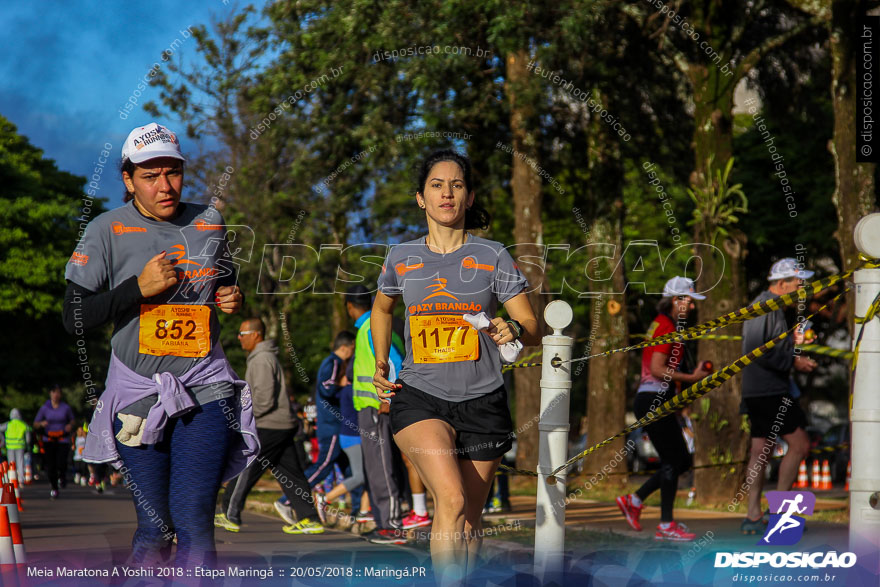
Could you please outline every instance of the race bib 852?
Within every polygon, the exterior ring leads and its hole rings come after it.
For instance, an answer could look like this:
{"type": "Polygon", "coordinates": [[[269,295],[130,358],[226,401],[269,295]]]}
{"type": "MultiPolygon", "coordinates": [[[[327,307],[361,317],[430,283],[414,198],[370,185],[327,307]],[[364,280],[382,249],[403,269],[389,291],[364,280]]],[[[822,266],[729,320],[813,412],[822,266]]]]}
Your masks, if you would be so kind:
{"type": "Polygon", "coordinates": [[[142,304],[140,310],[139,335],[139,353],[160,356],[169,355],[194,358],[207,356],[210,351],[211,340],[210,333],[210,321],[211,311],[209,307],[204,305],[192,305],[170,304],[156,305],[142,304]]]}

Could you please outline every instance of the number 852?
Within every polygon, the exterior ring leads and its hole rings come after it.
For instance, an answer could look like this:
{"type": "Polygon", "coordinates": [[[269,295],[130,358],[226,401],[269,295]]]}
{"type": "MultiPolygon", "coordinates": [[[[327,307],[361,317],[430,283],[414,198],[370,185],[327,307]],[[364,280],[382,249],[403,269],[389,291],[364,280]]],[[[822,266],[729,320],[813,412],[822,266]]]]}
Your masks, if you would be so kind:
{"type": "Polygon", "coordinates": [[[196,329],[196,322],[193,320],[172,320],[170,328],[167,321],[161,319],[156,321],[155,337],[160,340],[167,338],[174,340],[182,339],[187,340],[196,340],[194,333],[196,329]],[[188,327],[190,329],[184,334],[183,329],[188,327]]]}

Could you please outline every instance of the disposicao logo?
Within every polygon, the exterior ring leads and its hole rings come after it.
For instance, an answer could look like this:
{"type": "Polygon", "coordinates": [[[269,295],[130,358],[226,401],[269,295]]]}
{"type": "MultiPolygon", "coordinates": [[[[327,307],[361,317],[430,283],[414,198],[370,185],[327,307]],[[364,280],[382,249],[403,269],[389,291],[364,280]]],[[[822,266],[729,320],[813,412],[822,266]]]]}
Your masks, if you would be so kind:
{"type": "MultiPolygon", "coordinates": [[[[763,546],[789,546],[798,543],[802,538],[805,526],[805,518],[800,516],[809,516],[813,514],[816,500],[815,495],[810,492],[788,491],[770,491],[766,493],[771,514],[767,529],[757,544],[763,546]]],[[[853,552],[836,553],[838,552],[794,552],[790,553],[778,552],[717,552],[714,567],[755,568],[765,563],[775,568],[785,567],[790,568],[806,567],[815,568],[850,568],[856,563],[857,557],[853,552]]]]}
{"type": "Polygon", "coordinates": [[[786,491],[771,491],[766,494],[771,514],[766,533],[757,544],[764,545],[794,545],[802,538],[806,520],[800,515],[812,516],[815,505],[815,496],[810,492],[786,491]]]}

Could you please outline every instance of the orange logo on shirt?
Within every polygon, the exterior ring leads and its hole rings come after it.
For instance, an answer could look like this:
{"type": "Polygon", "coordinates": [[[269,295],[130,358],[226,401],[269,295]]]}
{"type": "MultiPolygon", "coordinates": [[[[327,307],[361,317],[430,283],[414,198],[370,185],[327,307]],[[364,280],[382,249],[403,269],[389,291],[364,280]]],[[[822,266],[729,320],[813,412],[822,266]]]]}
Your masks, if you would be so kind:
{"type": "Polygon", "coordinates": [[[166,256],[166,257],[171,258],[176,260],[176,265],[190,264],[195,265],[201,267],[199,263],[185,259],[181,259],[186,255],[185,247],[181,244],[178,244],[171,247],[170,248],[166,256]]]}
{"type": "Polygon", "coordinates": [[[203,267],[197,262],[181,258],[187,255],[184,244],[178,244],[171,247],[168,251],[166,257],[174,259],[176,266],[185,265],[195,265],[197,269],[182,270],[184,278],[193,282],[208,281],[208,278],[218,274],[219,270],[212,267],[203,267]]]}
{"type": "Polygon", "coordinates": [[[403,263],[399,263],[395,265],[395,269],[398,274],[399,275],[403,276],[406,272],[422,268],[425,265],[422,263],[411,265],[406,265],[403,263]]]}
{"type": "Polygon", "coordinates": [[[437,283],[426,286],[426,289],[430,288],[434,288],[434,293],[425,297],[423,301],[439,296],[446,296],[458,301],[459,299],[450,293],[445,291],[445,288],[448,281],[444,278],[436,278],[435,280],[437,283]]]}
{"type": "Polygon", "coordinates": [[[112,231],[115,235],[119,235],[127,233],[138,232],[146,233],[147,229],[143,227],[128,227],[117,221],[112,223],[112,231]]]}
{"type": "Polygon", "coordinates": [[[89,256],[78,252],[74,252],[70,259],[70,263],[77,265],[84,266],[86,265],[89,259],[89,256]]]}
{"type": "Polygon", "coordinates": [[[223,229],[223,225],[213,224],[209,224],[203,219],[198,219],[194,224],[196,230],[201,231],[214,230],[218,230],[223,229]]]}
{"type": "Polygon", "coordinates": [[[475,268],[479,270],[494,271],[494,266],[482,264],[477,263],[473,257],[465,257],[462,261],[462,267],[467,269],[471,269],[475,268]]]}

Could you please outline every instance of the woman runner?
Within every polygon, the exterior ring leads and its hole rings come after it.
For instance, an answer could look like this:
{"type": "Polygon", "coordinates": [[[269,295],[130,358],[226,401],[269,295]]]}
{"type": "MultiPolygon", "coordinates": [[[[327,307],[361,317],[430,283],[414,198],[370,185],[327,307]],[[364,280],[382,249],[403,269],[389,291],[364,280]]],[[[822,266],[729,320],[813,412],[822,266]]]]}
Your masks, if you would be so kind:
{"type": "MultiPolygon", "coordinates": [[[[697,536],[673,520],[673,507],[679,476],[692,468],[692,458],[677,418],[670,415],[644,427],[660,458],[660,468],[633,494],[617,497],[616,501],[630,526],[638,532],[642,529],[639,520],[644,500],[659,488],[661,492],[661,521],[655,534],[655,540],[692,541],[697,536]]],[[[710,374],[701,362],[693,373],[681,372],[684,344],[677,342],[649,347],[643,350],[641,379],[634,403],[634,415],[640,419],[674,396],[682,383],[689,385],[695,383],[710,374]]],[[[685,277],[674,277],[665,284],[663,296],[657,307],[658,314],[648,330],[648,338],[656,338],[680,330],[688,316],[694,308],[694,300],[704,300],[705,296],[695,293],[693,281],[685,277]]]]}
{"type": "Polygon", "coordinates": [[[417,204],[426,212],[428,236],[392,247],[382,272],[371,318],[376,359],[375,387],[382,401],[391,403],[391,425],[396,443],[415,467],[434,499],[435,509],[431,543],[432,562],[440,583],[460,581],[475,565],[481,541],[481,512],[501,456],[512,446],[513,428],[502,378],[499,346],[520,339],[525,346],[539,343],[538,323],[525,292],[529,285],[502,244],[474,236],[467,230],[488,228],[488,213],[476,203],[469,159],[447,149],[433,154],[422,164],[416,195],[417,204]],[[405,333],[406,355],[397,384],[388,380],[392,309],[401,295],[405,304],[405,333]],[[485,331],[475,331],[461,316],[483,312],[493,319],[485,331]],[[495,317],[498,302],[502,303],[511,319],[495,317]]]}
{"type": "Polygon", "coordinates": [[[219,343],[218,311],[235,314],[242,306],[242,297],[226,244],[224,220],[214,207],[181,202],[185,162],[176,136],[165,127],[153,123],[134,129],[123,144],[121,174],[126,190],[125,205],[98,216],[88,226],[67,266],[64,320],[67,330],[81,339],[83,332],[113,320],[112,353],[105,389],[95,407],[84,450],[85,462],[114,464],[120,468],[133,495],[138,522],[130,564],[152,566],[161,562],[160,555],[177,535],[176,565],[189,567],[215,564],[213,513],[221,481],[235,476],[259,451],[249,391],[232,370],[219,343]]]}
{"type": "Polygon", "coordinates": [[[42,430],[42,438],[45,451],[45,462],[51,487],[50,498],[54,499],[58,497],[60,488],[66,487],[68,461],[71,445],[71,435],[75,419],[72,409],[67,403],[62,400],[62,391],[60,385],[55,384],[50,391],[50,398],[40,408],[35,418],[34,425],[35,430],[42,430]]]}

